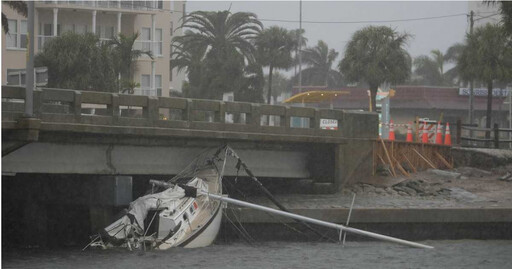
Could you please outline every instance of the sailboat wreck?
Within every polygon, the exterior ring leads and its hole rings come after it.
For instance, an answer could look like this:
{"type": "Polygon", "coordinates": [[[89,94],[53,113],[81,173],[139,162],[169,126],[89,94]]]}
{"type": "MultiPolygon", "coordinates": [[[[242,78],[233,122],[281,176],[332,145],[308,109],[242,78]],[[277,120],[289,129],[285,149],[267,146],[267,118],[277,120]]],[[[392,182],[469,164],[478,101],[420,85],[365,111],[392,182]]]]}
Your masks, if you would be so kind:
{"type": "Polygon", "coordinates": [[[430,246],[336,224],[291,213],[273,197],[271,193],[260,183],[247,166],[229,146],[223,146],[210,155],[205,152],[201,154],[181,172],[169,181],[162,181],[150,180],[152,188],[150,193],[137,199],[131,203],[126,214],[102,230],[84,249],[90,246],[105,248],[120,247],[130,249],[154,249],[163,250],[175,247],[195,248],[208,246],[213,243],[220,229],[221,224],[223,207],[228,204],[255,209],[282,216],[291,218],[320,235],[309,223],[338,230],[340,233],[347,232],[419,248],[434,248],[430,246]],[[227,197],[222,194],[222,179],[227,158],[234,158],[238,161],[236,167],[245,171],[248,176],[257,183],[263,192],[279,209],[270,208],[227,197]]]}

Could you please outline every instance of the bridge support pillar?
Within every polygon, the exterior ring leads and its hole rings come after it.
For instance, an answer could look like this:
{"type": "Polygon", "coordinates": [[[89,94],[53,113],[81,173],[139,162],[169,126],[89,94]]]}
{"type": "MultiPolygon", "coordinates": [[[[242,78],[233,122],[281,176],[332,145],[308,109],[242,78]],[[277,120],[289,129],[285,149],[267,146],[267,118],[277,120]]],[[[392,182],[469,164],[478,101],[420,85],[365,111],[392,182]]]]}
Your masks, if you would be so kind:
{"type": "Polygon", "coordinates": [[[335,146],[334,185],[337,191],[341,190],[345,185],[357,182],[358,178],[371,176],[373,165],[373,141],[369,140],[355,140],[345,144],[338,144],[335,146]]]}

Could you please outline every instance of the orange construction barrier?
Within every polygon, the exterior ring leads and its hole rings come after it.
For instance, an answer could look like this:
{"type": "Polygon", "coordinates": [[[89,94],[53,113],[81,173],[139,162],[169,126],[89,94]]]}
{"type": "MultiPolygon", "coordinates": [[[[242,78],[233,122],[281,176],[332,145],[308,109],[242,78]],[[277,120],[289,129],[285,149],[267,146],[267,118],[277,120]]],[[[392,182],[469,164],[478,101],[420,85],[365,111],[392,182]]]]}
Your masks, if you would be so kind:
{"type": "Polygon", "coordinates": [[[436,135],[435,144],[441,144],[441,145],[443,144],[442,135],[442,126],[440,122],[439,121],[436,129],[436,135]]]}
{"type": "Polygon", "coordinates": [[[421,142],[423,133],[423,127],[424,129],[423,123],[420,122],[419,127],[417,130],[417,142],[421,142]]]}
{"type": "Polygon", "coordinates": [[[390,120],[390,126],[388,138],[389,140],[393,141],[395,140],[395,136],[394,127],[393,120],[390,120]]]}
{"type": "Polygon", "coordinates": [[[408,126],[406,140],[406,142],[413,142],[412,126],[411,128],[412,123],[409,123],[408,126]]]}
{"type": "Polygon", "coordinates": [[[426,127],[426,122],[424,122],[423,125],[422,141],[422,143],[428,143],[429,139],[428,130],[426,127]]]}
{"type": "Polygon", "coordinates": [[[450,131],[449,124],[447,121],[446,125],[446,129],[445,136],[444,145],[452,145],[451,136],[450,131]]]}

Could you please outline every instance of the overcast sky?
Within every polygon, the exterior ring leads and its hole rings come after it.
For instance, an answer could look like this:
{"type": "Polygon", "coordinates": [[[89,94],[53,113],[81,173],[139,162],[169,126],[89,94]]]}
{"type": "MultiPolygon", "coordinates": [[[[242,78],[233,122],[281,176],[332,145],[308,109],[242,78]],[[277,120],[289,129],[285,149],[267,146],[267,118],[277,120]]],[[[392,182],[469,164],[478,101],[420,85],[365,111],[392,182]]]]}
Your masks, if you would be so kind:
{"type": "MultiPolygon", "coordinates": [[[[468,25],[466,16],[461,15],[453,17],[425,20],[401,22],[372,23],[328,24],[321,24],[303,23],[305,35],[308,39],[308,46],[314,46],[320,39],[325,41],[329,46],[340,52],[337,62],[341,59],[346,44],[354,32],[368,25],[382,25],[389,26],[400,32],[407,32],[413,36],[407,48],[410,54],[414,57],[424,54],[429,54],[431,50],[438,49],[443,52],[454,43],[463,41],[468,25]]],[[[303,21],[383,21],[443,16],[468,13],[468,2],[463,1],[418,2],[414,1],[408,2],[393,2],[389,1],[371,2],[335,1],[303,1],[302,6],[303,21]]],[[[255,13],[259,19],[273,19],[299,21],[299,1],[187,1],[187,12],[202,10],[213,11],[229,9],[231,5],[231,12],[247,11],[255,13]]],[[[262,21],[265,27],[276,25],[289,29],[299,29],[299,23],[278,22],[262,21]]]]}

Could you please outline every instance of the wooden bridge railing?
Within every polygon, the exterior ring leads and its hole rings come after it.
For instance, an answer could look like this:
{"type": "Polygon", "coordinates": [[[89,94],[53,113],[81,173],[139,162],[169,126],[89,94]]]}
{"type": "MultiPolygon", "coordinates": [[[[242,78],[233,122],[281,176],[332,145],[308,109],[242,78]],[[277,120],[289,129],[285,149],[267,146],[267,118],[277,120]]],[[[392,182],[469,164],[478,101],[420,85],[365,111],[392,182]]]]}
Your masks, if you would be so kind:
{"type": "Polygon", "coordinates": [[[457,145],[468,146],[462,141],[472,142],[476,142],[471,146],[481,147],[485,147],[489,148],[492,147],[496,148],[500,148],[500,144],[505,143],[512,143],[512,140],[503,139],[502,137],[500,140],[500,133],[512,133],[512,129],[500,128],[496,122],[492,128],[484,128],[476,127],[476,125],[464,124],[461,123],[461,120],[457,120],[457,145]],[[492,133],[492,138],[478,138],[468,137],[462,136],[462,130],[474,131],[479,132],[492,133]]]}
{"type": "MultiPolygon", "coordinates": [[[[336,110],[296,107],[238,102],[226,102],[222,101],[166,97],[138,96],[112,93],[43,88],[34,90],[34,116],[44,122],[120,126],[171,128],[272,134],[338,137],[377,138],[377,118],[375,114],[364,112],[352,112],[336,110]],[[337,130],[327,130],[320,127],[320,119],[330,119],[337,120],[338,126],[337,130]],[[309,126],[299,127],[292,124],[294,118],[308,119],[309,126]],[[269,124],[264,120],[271,116],[275,119],[275,124],[269,124]],[[366,119],[371,124],[363,124],[366,119]],[[225,120],[232,117],[234,120],[225,120]]],[[[25,93],[25,89],[21,87],[2,86],[2,122],[12,122],[23,116],[25,93]]]]}

